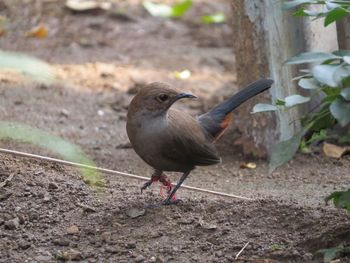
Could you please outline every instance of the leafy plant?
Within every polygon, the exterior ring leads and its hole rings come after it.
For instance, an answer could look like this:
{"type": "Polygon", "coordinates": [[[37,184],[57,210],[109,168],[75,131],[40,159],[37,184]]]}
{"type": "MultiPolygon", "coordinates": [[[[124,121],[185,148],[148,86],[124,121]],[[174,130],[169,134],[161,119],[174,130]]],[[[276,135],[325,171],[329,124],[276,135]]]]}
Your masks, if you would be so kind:
{"type": "MultiPolygon", "coordinates": [[[[303,128],[291,138],[275,145],[273,149],[270,164],[271,171],[293,158],[298,148],[305,152],[309,152],[309,147],[312,143],[330,138],[327,134],[326,130],[333,127],[337,123],[344,127],[350,123],[350,51],[344,50],[339,50],[331,53],[319,52],[305,52],[297,55],[285,61],[285,65],[296,65],[310,63],[314,63],[311,68],[301,70],[302,75],[293,79],[298,81],[298,85],[307,92],[311,91],[322,98],[317,110],[309,114],[301,120],[303,128]]],[[[346,15],[350,15],[350,1],[338,0],[340,1],[319,1],[293,0],[284,2],[284,9],[297,8],[294,16],[308,16],[317,19],[324,17],[326,26],[342,18],[346,15]],[[317,12],[312,11],[308,8],[312,5],[319,5],[323,7],[323,11],[317,12]]],[[[309,102],[312,98],[303,96],[297,94],[293,94],[285,98],[279,98],[273,105],[267,104],[257,104],[253,109],[253,113],[267,111],[283,111],[288,110],[296,105],[309,102]]],[[[336,138],[340,142],[345,142],[347,137],[345,136],[341,138],[336,138]]]]}
{"type": "MultiPolygon", "coordinates": [[[[350,142],[350,131],[343,137],[335,137],[327,134],[327,129],[334,127],[335,123],[344,126],[350,125],[350,51],[346,50],[339,50],[331,53],[317,52],[305,52],[287,60],[285,64],[290,65],[310,63],[319,63],[308,69],[301,70],[303,75],[296,77],[299,86],[306,91],[311,91],[321,95],[322,98],[317,111],[309,114],[301,120],[303,128],[289,139],[277,143],[273,148],[269,166],[271,171],[293,158],[299,147],[304,152],[309,152],[309,147],[312,143],[330,138],[336,139],[340,142],[350,142]],[[308,134],[308,138],[304,137],[308,134]]],[[[293,0],[284,2],[284,8],[287,9],[298,7],[295,16],[307,16],[317,18],[325,17],[324,27],[341,19],[345,16],[350,15],[350,1],[341,0],[337,1],[315,1],[293,0]],[[323,5],[323,11],[317,12],[311,11],[306,8],[312,5],[323,5]]],[[[257,104],[253,109],[253,113],[267,111],[287,110],[295,105],[308,102],[311,98],[295,94],[289,96],[284,99],[278,99],[274,105],[264,104],[257,104]]],[[[326,197],[326,202],[333,200],[335,207],[346,209],[350,214],[350,188],[349,190],[335,192],[326,197]]],[[[326,263],[337,256],[341,250],[337,248],[323,250],[319,252],[324,254],[324,259],[326,263]]]]}

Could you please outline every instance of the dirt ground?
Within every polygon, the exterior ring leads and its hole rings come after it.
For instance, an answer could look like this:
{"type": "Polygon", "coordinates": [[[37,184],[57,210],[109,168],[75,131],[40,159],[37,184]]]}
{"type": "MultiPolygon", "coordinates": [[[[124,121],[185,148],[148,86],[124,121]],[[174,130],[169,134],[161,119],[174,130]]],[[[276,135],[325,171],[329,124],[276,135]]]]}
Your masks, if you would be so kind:
{"type": "MultiPolygon", "coordinates": [[[[250,197],[252,201],[217,197],[181,189],[177,192],[183,202],[175,206],[151,208],[147,205],[161,202],[157,185],[140,195],[140,187],[144,182],[116,176],[103,175],[106,186],[99,191],[84,184],[79,170],[43,161],[0,154],[0,183],[11,175],[13,179],[0,189],[0,262],[49,262],[66,261],[97,262],[318,262],[323,260],[313,255],[318,249],[350,244],[349,216],[342,210],[324,204],[324,197],[333,191],[348,189],[350,162],[349,155],[340,160],[329,159],[317,152],[307,155],[298,155],[294,160],[271,174],[267,172],[266,161],[258,160],[256,169],[242,170],[239,163],[251,160],[239,154],[239,150],[222,143],[218,145],[223,158],[223,164],[196,169],[185,184],[250,197]],[[241,255],[235,260],[237,253],[248,243],[241,255]]],[[[222,11],[229,14],[229,5],[224,1],[194,0],[194,6],[185,17],[177,20],[154,18],[147,14],[138,0],[115,1],[114,5],[125,12],[124,16],[104,12],[74,13],[64,8],[64,1],[53,0],[37,1],[8,1],[0,3],[1,14],[9,19],[8,32],[0,38],[0,49],[18,51],[34,55],[51,63],[59,76],[59,82],[49,86],[36,84],[12,73],[0,73],[0,120],[23,123],[44,130],[79,145],[98,166],[145,176],[151,175],[151,169],[139,159],[129,146],[125,128],[127,106],[137,87],[151,81],[165,81],[179,88],[190,90],[199,96],[199,100],[178,106],[195,114],[205,111],[213,101],[221,99],[228,90],[236,91],[234,71],[235,63],[230,44],[231,38],[229,25],[201,25],[198,21],[199,15],[222,11]],[[26,38],[23,34],[39,23],[46,24],[50,35],[44,39],[26,38]],[[193,75],[187,80],[178,80],[172,72],[189,69],[193,75]]],[[[57,157],[49,151],[33,146],[10,141],[0,141],[0,147],[57,157]]],[[[179,175],[171,174],[172,181],[176,181],[179,175]]],[[[340,262],[348,262],[350,258],[342,257],[340,262]]]]}

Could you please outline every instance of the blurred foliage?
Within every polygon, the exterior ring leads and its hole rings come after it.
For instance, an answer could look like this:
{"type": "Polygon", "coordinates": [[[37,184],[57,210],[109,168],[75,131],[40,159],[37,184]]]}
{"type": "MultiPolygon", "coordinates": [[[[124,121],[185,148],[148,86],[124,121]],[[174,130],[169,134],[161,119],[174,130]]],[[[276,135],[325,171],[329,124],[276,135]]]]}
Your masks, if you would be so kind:
{"type": "MultiPolygon", "coordinates": [[[[47,149],[62,156],[66,160],[83,164],[95,167],[95,165],[83,152],[80,148],[56,136],[32,127],[23,124],[0,121],[0,140],[7,139],[14,140],[19,142],[28,143],[47,149]]],[[[27,75],[37,81],[48,85],[53,83],[55,76],[54,72],[50,65],[38,59],[21,53],[2,51],[0,49],[0,71],[4,69],[11,69],[27,75]]],[[[82,174],[85,182],[94,185],[101,185],[101,179],[99,174],[95,169],[81,168],[82,174]]]]}
{"type": "Polygon", "coordinates": [[[315,19],[324,18],[324,26],[326,27],[332,23],[337,21],[350,14],[350,1],[346,0],[338,0],[318,1],[296,0],[286,1],[284,4],[284,9],[290,9],[298,7],[297,11],[294,12],[294,16],[306,16],[311,17],[315,19]],[[314,11],[309,8],[313,5],[320,5],[323,11],[314,11]]]}
{"type": "Polygon", "coordinates": [[[0,69],[10,69],[15,70],[28,76],[41,83],[47,84],[48,85],[53,83],[55,79],[55,74],[51,66],[43,61],[31,56],[26,55],[21,53],[5,51],[0,50],[0,69]]]}
{"type": "Polygon", "coordinates": [[[149,1],[144,1],[143,4],[144,8],[153,16],[168,17],[180,17],[182,16],[191,8],[192,4],[192,0],[183,0],[183,1],[172,6],[171,6],[164,4],[159,4],[153,3],[149,1]]]}
{"type": "MultiPolygon", "coordinates": [[[[152,16],[170,18],[178,18],[183,16],[193,5],[193,1],[191,0],[184,0],[172,6],[169,5],[154,3],[150,1],[143,1],[143,6],[152,16]]],[[[214,24],[223,23],[227,20],[224,13],[216,13],[214,14],[208,15],[204,15],[200,17],[200,21],[204,24],[214,24]]]]}
{"type": "Polygon", "coordinates": [[[323,257],[323,261],[324,263],[333,262],[341,262],[343,261],[334,260],[342,256],[345,256],[350,254],[350,247],[345,247],[342,245],[339,246],[330,248],[322,249],[319,250],[314,254],[318,255],[322,255],[323,257]]]}
{"type": "Polygon", "coordinates": [[[201,16],[201,19],[202,23],[207,24],[215,24],[222,23],[226,22],[226,17],[224,13],[214,13],[216,14],[208,15],[201,16]]]}
{"type": "MultiPolygon", "coordinates": [[[[89,159],[79,147],[60,138],[38,129],[22,124],[10,122],[0,121],[0,140],[8,139],[16,141],[22,143],[29,143],[43,148],[51,151],[62,156],[66,160],[91,166],[95,167],[94,162],[89,159]]],[[[85,182],[89,184],[97,186],[101,186],[102,182],[99,174],[96,170],[92,169],[84,168],[80,168],[85,182]]]]}

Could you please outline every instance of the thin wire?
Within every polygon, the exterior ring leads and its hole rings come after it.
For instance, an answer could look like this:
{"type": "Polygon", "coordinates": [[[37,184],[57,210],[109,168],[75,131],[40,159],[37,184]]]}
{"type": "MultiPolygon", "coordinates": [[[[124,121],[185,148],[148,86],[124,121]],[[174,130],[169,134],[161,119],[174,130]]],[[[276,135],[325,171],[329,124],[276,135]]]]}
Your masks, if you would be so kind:
{"type": "MultiPolygon", "coordinates": [[[[92,169],[103,173],[117,175],[139,180],[148,181],[149,178],[136,175],[104,168],[68,161],[44,156],[17,151],[1,148],[0,149],[0,153],[10,154],[25,157],[53,162],[61,164],[68,166],[83,168],[92,169]]],[[[200,192],[207,193],[219,196],[234,198],[248,200],[254,200],[254,199],[237,195],[230,194],[195,187],[184,185],[182,185],[181,188],[195,191],[200,192]]]]}

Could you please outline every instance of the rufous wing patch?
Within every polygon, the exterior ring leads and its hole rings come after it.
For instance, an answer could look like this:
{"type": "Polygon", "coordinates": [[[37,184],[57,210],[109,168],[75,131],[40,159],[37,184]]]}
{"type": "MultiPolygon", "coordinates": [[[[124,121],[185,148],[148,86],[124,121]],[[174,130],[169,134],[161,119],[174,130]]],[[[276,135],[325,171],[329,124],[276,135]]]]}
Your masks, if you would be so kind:
{"type": "Polygon", "coordinates": [[[213,142],[215,143],[217,141],[222,137],[226,129],[229,125],[233,118],[233,114],[231,111],[230,113],[226,115],[226,116],[220,124],[221,129],[217,134],[215,137],[213,142]]]}

